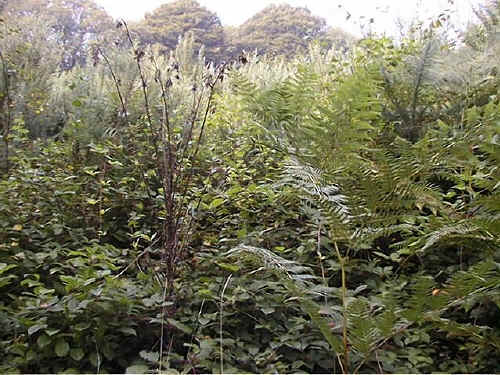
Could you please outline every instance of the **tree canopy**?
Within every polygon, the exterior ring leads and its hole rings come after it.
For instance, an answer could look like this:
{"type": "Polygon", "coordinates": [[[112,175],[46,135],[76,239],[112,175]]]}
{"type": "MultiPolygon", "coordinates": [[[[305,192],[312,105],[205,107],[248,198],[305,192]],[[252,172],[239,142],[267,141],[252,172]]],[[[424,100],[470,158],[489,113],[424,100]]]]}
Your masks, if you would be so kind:
{"type": "Polygon", "coordinates": [[[312,15],[308,8],[294,7],[287,4],[281,5],[270,5],[249,19],[239,27],[232,36],[232,44],[242,49],[251,50],[255,49],[259,52],[290,56],[305,49],[309,43],[317,39],[323,35],[326,29],[326,19],[312,15]]]}
{"type": "Polygon", "coordinates": [[[65,51],[61,63],[63,69],[71,69],[75,64],[84,62],[86,58],[86,48],[91,40],[96,39],[99,35],[111,29],[113,24],[112,19],[103,8],[99,6],[92,0],[25,0],[21,1],[13,0],[6,0],[1,14],[8,19],[15,19],[18,17],[32,16],[34,20],[42,18],[50,25],[50,30],[54,33],[56,38],[62,45],[65,51]]]}
{"type": "Polygon", "coordinates": [[[204,44],[207,59],[212,60],[217,59],[224,45],[224,31],[220,20],[216,13],[210,11],[201,5],[195,0],[179,0],[170,3],[164,4],[150,13],[146,14],[144,19],[138,23],[135,28],[140,38],[143,43],[152,44],[157,43],[166,47],[170,50],[174,50],[180,38],[188,32],[193,33],[195,40],[196,49],[199,50],[204,44]]]}

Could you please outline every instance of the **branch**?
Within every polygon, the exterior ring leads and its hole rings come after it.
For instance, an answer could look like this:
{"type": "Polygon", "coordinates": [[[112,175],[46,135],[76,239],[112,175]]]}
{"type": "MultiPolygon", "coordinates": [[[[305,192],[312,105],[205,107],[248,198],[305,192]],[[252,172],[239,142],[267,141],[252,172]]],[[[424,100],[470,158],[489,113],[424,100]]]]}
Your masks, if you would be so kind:
{"type": "Polygon", "coordinates": [[[126,107],[120,88],[120,82],[116,76],[113,69],[111,64],[108,58],[101,49],[102,48],[98,47],[97,48],[98,53],[102,56],[105,61],[106,64],[109,69],[117,91],[122,108],[122,111],[125,117],[127,125],[131,125],[130,124],[126,107]]]}

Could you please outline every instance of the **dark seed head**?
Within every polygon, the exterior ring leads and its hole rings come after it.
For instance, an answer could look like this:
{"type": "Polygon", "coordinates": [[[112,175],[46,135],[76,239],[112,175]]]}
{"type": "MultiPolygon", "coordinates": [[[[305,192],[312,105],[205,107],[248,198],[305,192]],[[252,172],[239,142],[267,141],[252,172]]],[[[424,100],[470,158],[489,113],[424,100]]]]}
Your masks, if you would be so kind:
{"type": "Polygon", "coordinates": [[[245,64],[248,62],[247,58],[242,54],[241,54],[238,59],[240,63],[244,65],[245,64]]]}

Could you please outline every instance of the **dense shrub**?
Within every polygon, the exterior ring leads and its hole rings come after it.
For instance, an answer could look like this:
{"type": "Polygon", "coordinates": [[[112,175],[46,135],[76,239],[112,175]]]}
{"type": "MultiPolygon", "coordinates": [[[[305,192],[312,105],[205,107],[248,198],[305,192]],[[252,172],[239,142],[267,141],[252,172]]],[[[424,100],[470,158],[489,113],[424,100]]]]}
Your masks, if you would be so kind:
{"type": "MultiPolygon", "coordinates": [[[[165,57],[157,48],[95,46],[95,66],[78,67],[59,75],[50,75],[50,91],[40,115],[40,129],[49,129],[55,116],[63,119],[56,137],[34,137],[31,118],[14,109],[9,126],[2,115],[3,145],[9,145],[9,168],[4,168],[0,185],[0,320],[2,324],[0,369],[6,372],[292,372],[498,372],[500,347],[499,158],[499,123],[498,78],[485,69],[481,80],[451,80],[446,61],[461,53],[436,40],[408,41],[398,46],[388,39],[365,39],[347,54],[313,47],[292,61],[251,56],[218,68],[204,63],[203,56],[193,54],[194,39],[183,39],[175,52],[165,57]],[[169,253],[170,235],[166,224],[173,216],[177,249],[169,253]]],[[[469,57],[469,64],[484,60],[484,49],[469,57]]],[[[5,74],[1,94],[7,98],[5,74]]],[[[4,58],[2,67],[16,63],[4,58]]],[[[21,106],[23,98],[11,97],[21,106]]]]}

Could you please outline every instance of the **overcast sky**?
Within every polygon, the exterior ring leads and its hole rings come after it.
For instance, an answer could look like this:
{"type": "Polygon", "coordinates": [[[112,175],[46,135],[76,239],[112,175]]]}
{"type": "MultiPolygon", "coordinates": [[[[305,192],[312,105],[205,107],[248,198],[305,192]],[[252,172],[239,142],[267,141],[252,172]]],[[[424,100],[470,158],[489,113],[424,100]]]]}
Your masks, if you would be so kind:
{"type": "MultiPolygon", "coordinates": [[[[473,17],[472,7],[481,5],[487,0],[369,0],[234,0],[197,0],[200,4],[217,13],[224,25],[239,25],[253,15],[267,6],[274,3],[287,3],[294,6],[306,7],[314,14],[325,18],[329,25],[338,27],[357,35],[361,34],[359,25],[370,18],[374,18],[374,27],[375,31],[393,34],[396,29],[394,20],[399,19],[406,23],[415,17],[424,20],[437,15],[445,9],[450,9],[459,24],[464,25],[473,17]],[[348,11],[352,16],[346,21],[348,11]]],[[[101,5],[115,18],[123,18],[127,20],[140,20],[146,12],[150,11],[171,0],[95,0],[101,5]]]]}

